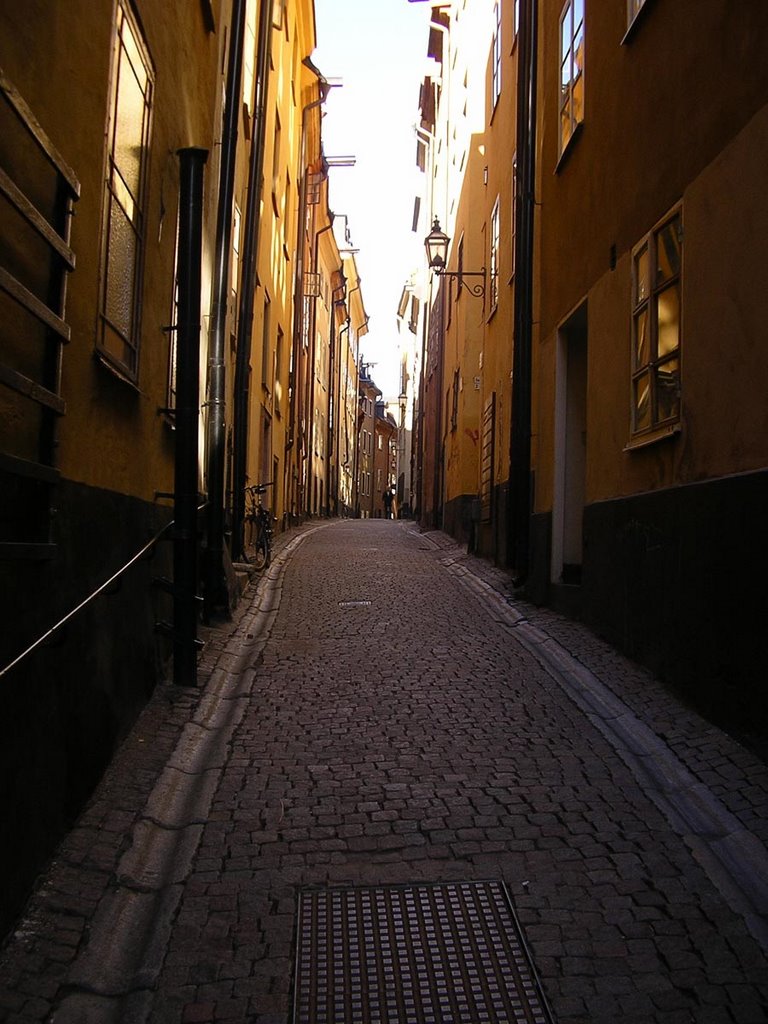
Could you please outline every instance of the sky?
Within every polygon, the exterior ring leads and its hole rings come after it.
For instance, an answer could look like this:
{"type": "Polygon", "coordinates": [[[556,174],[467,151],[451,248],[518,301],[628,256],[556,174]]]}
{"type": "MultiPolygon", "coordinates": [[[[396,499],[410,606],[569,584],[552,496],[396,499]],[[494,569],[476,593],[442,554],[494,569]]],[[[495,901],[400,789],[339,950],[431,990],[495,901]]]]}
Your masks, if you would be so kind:
{"type": "Polygon", "coordinates": [[[330,92],[324,108],[323,134],[325,157],[355,156],[355,166],[330,169],[330,206],[343,230],[345,215],[360,274],[364,303],[370,319],[369,332],[361,341],[363,361],[371,363],[371,375],[388,400],[399,392],[397,308],[409,272],[423,261],[423,224],[415,235],[412,230],[413,202],[420,190],[414,126],[418,118],[419,87],[426,69],[430,3],[402,0],[315,0],[317,44],[312,60],[325,79],[344,83],[330,92]]]}

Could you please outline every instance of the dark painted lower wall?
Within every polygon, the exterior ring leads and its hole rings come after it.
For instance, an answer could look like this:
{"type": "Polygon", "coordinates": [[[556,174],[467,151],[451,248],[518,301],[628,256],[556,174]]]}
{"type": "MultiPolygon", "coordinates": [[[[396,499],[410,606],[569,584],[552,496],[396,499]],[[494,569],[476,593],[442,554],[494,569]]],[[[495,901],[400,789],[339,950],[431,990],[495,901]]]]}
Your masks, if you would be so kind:
{"type": "Polygon", "coordinates": [[[468,543],[472,530],[472,515],[474,495],[464,494],[445,502],[443,508],[443,518],[442,529],[463,544],[468,543]]]}
{"type": "MultiPolygon", "coordinates": [[[[56,635],[52,643],[38,650],[2,679],[3,712],[0,722],[0,777],[4,788],[0,808],[0,934],[5,932],[21,909],[32,882],[94,788],[114,752],[154,688],[168,650],[155,631],[156,620],[170,618],[169,598],[152,586],[152,577],[172,575],[172,543],[160,542],[153,557],[135,564],[109,596],[100,597],[56,635]]],[[[57,487],[54,532],[56,555],[49,561],[0,561],[0,613],[4,626],[0,662],[4,666],[127,562],[171,518],[170,510],[112,493],[62,481],[57,487]]]]}
{"type": "Polygon", "coordinates": [[[474,553],[490,560],[499,565],[508,565],[508,484],[505,482],[494,487],[491,504],[491,520],[475,524],[475,537],[473,545],[474,553]]]}
{"type": "MultiPolygon", "coordinates": [[[[761,739],[768,737],[768,524],[768,472],[761,472],[589,505],[584,512],[584,559],[581,592],[581,615],[586,624],[638,663],[645,665],[711,720],[761,739]]],[[[539,603],[553,603],[553,591],[547,588],[550,544],[549,515],[533,517],[532,576],[527,595],[539,603]]]]}

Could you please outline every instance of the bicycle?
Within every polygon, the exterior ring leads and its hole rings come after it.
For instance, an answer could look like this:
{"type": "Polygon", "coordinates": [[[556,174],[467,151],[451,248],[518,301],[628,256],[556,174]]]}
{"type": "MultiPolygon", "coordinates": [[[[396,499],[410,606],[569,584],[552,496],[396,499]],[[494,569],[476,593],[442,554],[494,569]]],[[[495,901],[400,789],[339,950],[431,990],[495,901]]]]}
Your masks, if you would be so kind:
{"type": "Polygon", "coordinates": [[[259,571],[270,566],[271,558],[272,528],[272,516],[270,510],[262,506],[261,497],[272,483],[248,486],[245,490],[246,498],[244,558],[259,571]]]}

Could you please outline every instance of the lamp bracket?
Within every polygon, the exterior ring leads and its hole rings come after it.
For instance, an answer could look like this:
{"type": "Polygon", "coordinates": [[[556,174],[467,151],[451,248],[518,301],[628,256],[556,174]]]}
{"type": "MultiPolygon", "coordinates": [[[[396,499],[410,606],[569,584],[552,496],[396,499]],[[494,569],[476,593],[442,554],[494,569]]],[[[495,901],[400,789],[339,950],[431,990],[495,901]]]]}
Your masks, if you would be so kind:
{"type": "Polygon", "coordinates": [[[443,269],[433,268],[436,275],[441,277],[458,279],[460,288],[463,286],[471,294],[476,297],[484,297],[485,293],[485,287],[486,271],[484,267],[481,271],[476,272],[460,271],[450,272],[443,269]],[[482,281],[475,284],[468,283],[463,279],[468,277],[481,277],[482,281]]]}

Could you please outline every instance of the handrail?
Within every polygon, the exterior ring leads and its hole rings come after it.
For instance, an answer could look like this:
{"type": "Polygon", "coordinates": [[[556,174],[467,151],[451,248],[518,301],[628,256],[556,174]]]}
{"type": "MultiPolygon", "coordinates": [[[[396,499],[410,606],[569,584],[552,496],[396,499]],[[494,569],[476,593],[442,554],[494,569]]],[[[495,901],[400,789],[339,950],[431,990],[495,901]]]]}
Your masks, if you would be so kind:
{"type": "MultiPolygon", "coordinates": [[[[138,561],[172,528],[176,520],[171,520],[136,554],[121,568],[78,605],[68,613],[57,623],[0,671],[1,679],[30,654],[39,647],[56,632],[109,587],[121,576],[138,561]]],[[[202,510],[206,505],[200,505],[198,511],[202,510]]]]}

